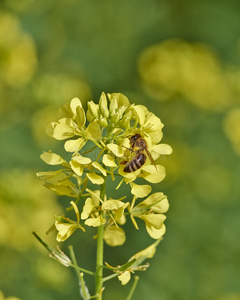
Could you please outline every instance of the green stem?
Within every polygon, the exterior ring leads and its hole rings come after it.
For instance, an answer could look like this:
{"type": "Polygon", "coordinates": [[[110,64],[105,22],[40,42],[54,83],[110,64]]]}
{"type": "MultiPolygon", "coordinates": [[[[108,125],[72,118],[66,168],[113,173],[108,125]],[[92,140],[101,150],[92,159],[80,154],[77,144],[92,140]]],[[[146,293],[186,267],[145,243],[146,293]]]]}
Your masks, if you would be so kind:
{"type": "Polygon", "coordinates": [[[69,264],[69,266],[74,268],[74,269],[90,275],[95,276],[95,273],[86,269],[80,267],[73,264],[69,264]]]}
{"type": "Polygon", "coordinates": [[[131,300],[134,292],[136,288],[139,278],[140,277],[136,276],[135,275],[134,282],[128,296],[126,300],[131,300]]]}
{"type": "MultiPolygon", "coordinates": [[[[76,274],[78,278],[78,283],[80,287],[81,279],[80,272],[78,271],[76,267],[79,267],[78,266],[77,261],[75,255],[74,250],[73,252],[73,247],[71,246],[69,246],[70,255],[73,262],[73,264],[75,267],[74,267],[76,274]]],[[[81,293],[80,294],[81,296],[81,293]]]]}
{"type": "MultiPolygon", "coordinates": [[[[98,227],[97,240],[97,246],[96,263],[96,267],[95,280],[96,296],[97,294],[99,298],[98,299],[100,300],[101,298],[102,291],[103,285],[103,257],[104,243],[103,239],[104,229],[104,225],[102,225],[98,227]]],[[[100,196],[101,199],[104,200],[105,192],[105,188],[106,180],[104,180],[104,182],[101,187],[100,196]]]]}
{"type": "Polygon", "coordinates": [[[115,273],[113,274],[112,274],[103,278],[103,282],[107,281],[116,277],[120,275],[121,274],[115,273]]]}

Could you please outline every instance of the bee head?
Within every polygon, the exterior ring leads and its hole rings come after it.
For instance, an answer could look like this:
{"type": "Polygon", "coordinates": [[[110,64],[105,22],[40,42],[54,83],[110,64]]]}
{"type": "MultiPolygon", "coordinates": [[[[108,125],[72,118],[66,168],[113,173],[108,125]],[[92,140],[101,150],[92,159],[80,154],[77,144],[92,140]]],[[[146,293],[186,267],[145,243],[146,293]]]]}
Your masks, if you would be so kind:
{"type": "Polygon", "coordinates": [[[142,136],[138,133],[134,134],[134,135],[130,137],[130,142],[134,142],[139,138],[142,136]]]}

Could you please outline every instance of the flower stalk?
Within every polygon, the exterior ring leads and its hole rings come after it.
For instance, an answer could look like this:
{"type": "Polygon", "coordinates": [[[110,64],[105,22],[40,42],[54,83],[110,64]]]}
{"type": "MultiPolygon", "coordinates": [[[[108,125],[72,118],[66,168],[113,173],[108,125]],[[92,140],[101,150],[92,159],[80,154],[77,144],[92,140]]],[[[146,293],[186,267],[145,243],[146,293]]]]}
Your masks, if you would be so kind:
{"type": "MultiPolygon", "coordinates": [[[[103,237],[104,231],[104,225],[102,225],[98,227],[97,238],[97,245],[96,260],[96,264],[95,283],[96,294],[99,298],[99,300],[101,300],[101,296],[102,292],[101,293],[103,286],[103,263],[104,243],[103,237]]],[[[100,197],[103,201],[105,194],[106,184],[106,180],[104,180],[104,182],[101,186],[100,195],[100,197]]]]}

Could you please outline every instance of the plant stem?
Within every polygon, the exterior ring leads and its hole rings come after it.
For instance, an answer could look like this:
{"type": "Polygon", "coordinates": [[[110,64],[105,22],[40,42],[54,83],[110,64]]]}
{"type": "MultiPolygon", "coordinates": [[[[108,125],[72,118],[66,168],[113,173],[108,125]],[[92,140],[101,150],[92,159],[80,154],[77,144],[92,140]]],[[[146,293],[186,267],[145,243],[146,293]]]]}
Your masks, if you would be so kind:
{"type": "MultiPolygon", "coordinates": [[[[103,257],[104,243],[103,239],[104,229],[104,225],[102,225],[98,227],[97,240],[97,244],[96,263],[95,284],[96,292],[96,296],[97,294],[99,298],[97,299],[101,300],[101,293],[103,286],[103,257]]],[[[101,187],[100,196],[101,199],[104,200],[105,192],[105,188],[106,180],[104,180],[104,182],[101,187]]]]}
{"type": "MultiPolygon", "coordinates": [[[[77,276],[78,278],[78,283],[80,288],[81,286],[81,277],[80,273],[77,269],[76,267],[78,267],[77,261],[75,255],[74,250],[73,252],[73,247],[71,246],[69,246],[70,255],[73,262],[73,266],[75,266],[74,268],[77,276]]],[[[80,294],[81,296],[81,291],[80,294]]]]}
{"type": "Polygon", "coordinates": [[[136,288],[139,278],[140,277],[136,276],[135,275],[134,282],[128,296],[126,300],[131,300],[132,298],[132,296],[136,288]]]}

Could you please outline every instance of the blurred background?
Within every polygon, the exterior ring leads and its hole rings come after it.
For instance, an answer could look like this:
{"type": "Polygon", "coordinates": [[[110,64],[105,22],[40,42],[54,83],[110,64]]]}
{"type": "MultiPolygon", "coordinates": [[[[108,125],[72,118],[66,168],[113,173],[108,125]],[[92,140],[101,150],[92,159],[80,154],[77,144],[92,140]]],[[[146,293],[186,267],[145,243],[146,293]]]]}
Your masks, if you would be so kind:
{"type": "MultiPolygon", "coordinates": [[[[133,299],[172,300],[240,300],[240,244],[239,240],[240,214],[240,166],[239,162],[240,150],[240,2],[236,0],[200,0],[192,1],[162,0],[134,1],[96,0],[50,0],[46,1],[26,0],[1,0],[0,5],[0,233],[0,289],[6,297],[13,296],[26,300],[79,299],[79,293],[74,272],[49,259],[47,253],[31,234],[33,230],[54,247],[57,243],[53,235],[45,236],[45,232],[53,223],[53,215],[62,213],[67,205],[66,199],[59,198],[42,186],[35,176],[36,172],[48,169],[39,157],[42,152],[51,149],[61,155],[63,143],[52,140],[45,133],[46,124],[56,119],[58,107],[77,96],[85,103],[90,100],[98,101],[101,92],[122,92],[132,102],[145,105],[159,117],[165,125],[163,142],[172,145],[174,152],[170,157],[161,157],[160,162],[167,168],[167,176],[164,181],[154,187],[154,191],[161,191],[168,195],[170,206],[166,221],[167,231],[147,272],[141,273],[139,284],[133,299]]],[[[129,221],[125,227],[127,231],[127,242],[123,247],[111,248],[106,246],[105,253],[109,263],[113,265],[124,263],[130,256],[148,246],[152,241],[146,233],[137,232],[129,221]]],[[[72,236],[66,243],[74,245],[79,264],[84,267],[94,268],[95,252],[94,229],[76,239],[72,236]]],[[[125,300],[131,284],[122,287],[117,279],[106,285],[105,300],[125,300]]],[[[60,247],[67,253],[66,245],[60,247]]]]}

